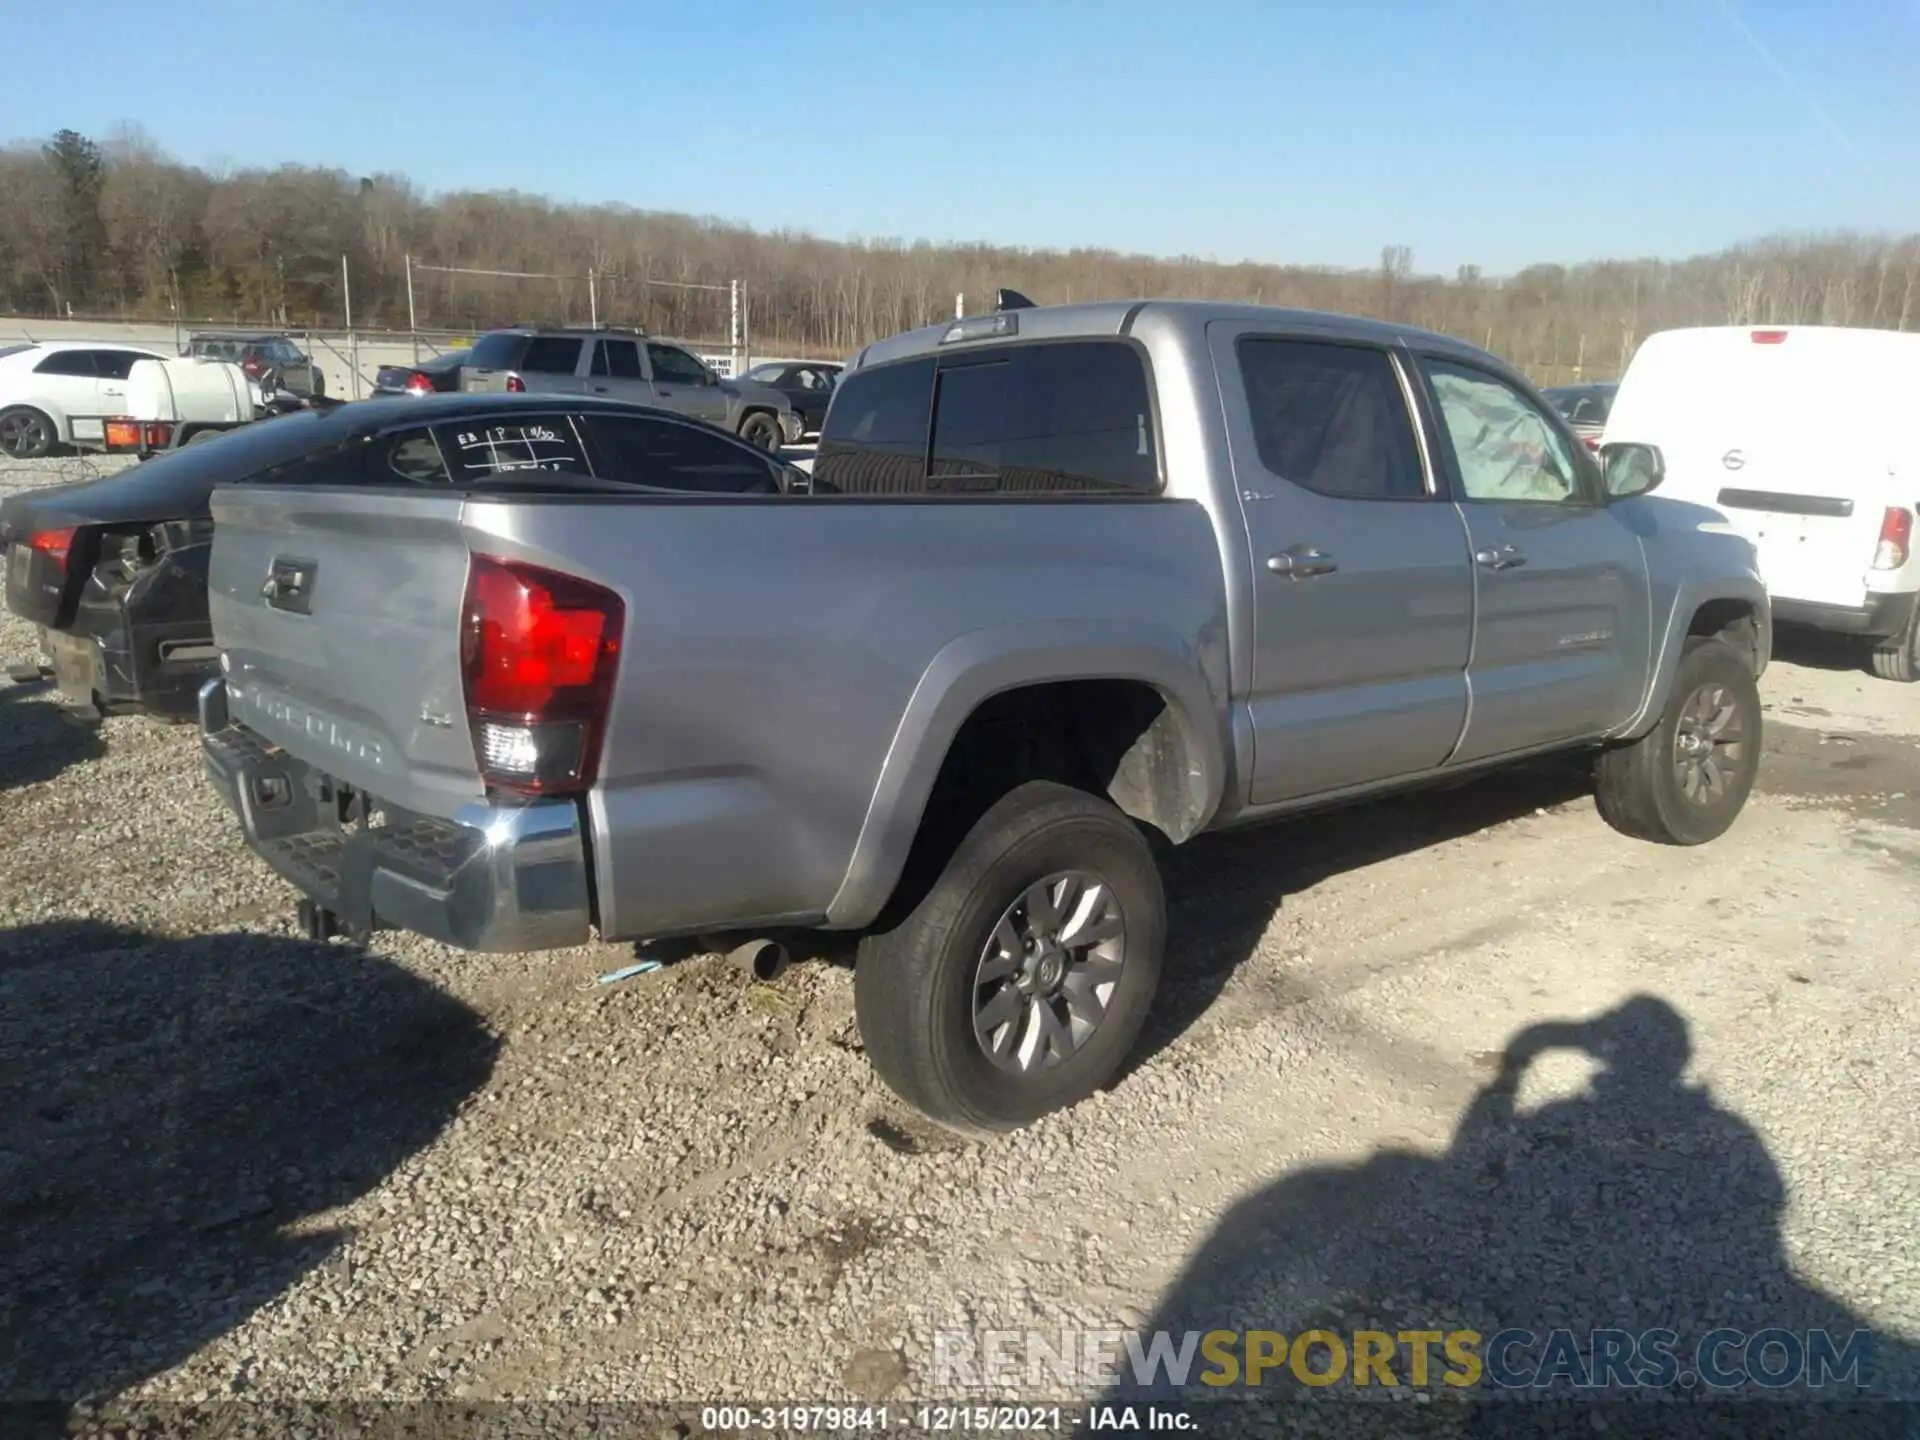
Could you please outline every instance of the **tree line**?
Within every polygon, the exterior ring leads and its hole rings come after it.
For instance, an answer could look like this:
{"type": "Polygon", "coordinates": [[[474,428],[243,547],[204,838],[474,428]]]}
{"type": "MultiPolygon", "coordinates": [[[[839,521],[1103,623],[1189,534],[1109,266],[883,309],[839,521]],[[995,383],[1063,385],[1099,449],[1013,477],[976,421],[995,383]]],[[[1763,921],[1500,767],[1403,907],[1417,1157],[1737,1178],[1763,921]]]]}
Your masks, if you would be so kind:
{"type": "Polygon", "coordinates": [[[1682,260],[1624,259],[1569,265],[1540,263],[1501,277],[1464,265],[1451,277],[1419,273],[1409,246],[1384,246],[1378,267],[1348,269],[1148,257],[1097,249],[1051,250],[877,239],[844,242],[620,205],[563,205],[520,192],[426,194],[405,177],[295,166],[214,173],[173,160],[138,129],[124,128],[100,142],[70,130],[0,150],[0,310],[16,315],[340,327],[351,313],[358,328],[404,328],[409,322],[407,257],[414,259],[413,310],[421,327],[466,331],[522,320],[585,321],[591,304],[601,321],[717,344],[729,339],[729,284],[739,282],[754,351],[844,356],[870,340],[950,316],[962,292],[970,310],[986,308],[996,286],[1011,286],[1043,302],[1173,296],[1336,310],[1401,321],[1453,334],[1496,351],[1543,382],[1616,376],[1640,339],[1656,329],[1699,324],[1822,323],[1908,330],[1920,326],[1920,236],[1777,236],[1682,260]],[[513,272],[566,277],[531,279],[451,271],[513,272]]]}

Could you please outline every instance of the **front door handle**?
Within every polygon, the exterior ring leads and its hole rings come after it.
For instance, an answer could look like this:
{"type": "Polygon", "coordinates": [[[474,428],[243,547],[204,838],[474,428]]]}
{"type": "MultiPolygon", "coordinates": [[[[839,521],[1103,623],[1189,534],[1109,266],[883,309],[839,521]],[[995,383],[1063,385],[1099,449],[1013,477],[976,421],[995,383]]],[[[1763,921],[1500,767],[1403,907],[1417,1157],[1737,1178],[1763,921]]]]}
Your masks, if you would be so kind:
{"type": "Polygon", "coordinates": [[[1267,567],[1271,573],[1297,579],[1314,577],[1335,571],[1338,565],[1332,557],[1312,546],[1296,545],[1271,556],[1267,559],[1267,567]]]}
{"type": "Polygon", "coordinates": [[[1525,555],[1511,544],[1503,543],[1499,545],[1482,549],[1476,552],[1475,557],[1476,562],[1484,567],[1497,570],[1519,566],[1525,563],[1525,555]]]}
{"type": "Polygon", "coordinates": [[[609,393],[609,387],[602,385],[596,385],[592,387],[594,393],[601,394],[609,393]]]}

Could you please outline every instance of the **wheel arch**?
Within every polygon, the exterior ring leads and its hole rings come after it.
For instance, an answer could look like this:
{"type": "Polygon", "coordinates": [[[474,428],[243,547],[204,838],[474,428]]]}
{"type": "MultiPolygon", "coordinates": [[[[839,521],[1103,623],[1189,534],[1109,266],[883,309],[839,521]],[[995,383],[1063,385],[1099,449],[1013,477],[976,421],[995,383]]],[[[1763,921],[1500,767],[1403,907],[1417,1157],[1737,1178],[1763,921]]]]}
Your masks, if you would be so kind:
{"type": "MultiPolygon", "coordinates": [[[[923,672],[891,742],[842,885],[826,911],[829,924],[856,928],[872,922],[895,893],[938,786],[955,768],[977,762],[982,744],[998,760],[997,729],[1003,727],[1043,754],[1062,749],[1069,763],[1081,766],[1080,783],[1107,795],[1121,810],[1177,843],[1204,829],[1220,803],[1224,781],[1223,705],[1213,697],[1187,642],[1132,625],[1061,621],[970,633],[947,644],[923,672]]],[[[1013,764],[1008,778],[1059,778],[1013,764]]]]}
{"type": "Polygon", "coordinates": [[[1618,734],[1623,739],[1638,738],[1656,725],[1666,706],[1687,641],[1697,637],[1724,639],[1748,660],[1756,679],[1763,675],[1772,657],[1772,617],[1768,595],[1760,583],[1740,581],[1686,591],[1677,597],[1654,641],[1650,681],[1641,709],[1618,734]]]}

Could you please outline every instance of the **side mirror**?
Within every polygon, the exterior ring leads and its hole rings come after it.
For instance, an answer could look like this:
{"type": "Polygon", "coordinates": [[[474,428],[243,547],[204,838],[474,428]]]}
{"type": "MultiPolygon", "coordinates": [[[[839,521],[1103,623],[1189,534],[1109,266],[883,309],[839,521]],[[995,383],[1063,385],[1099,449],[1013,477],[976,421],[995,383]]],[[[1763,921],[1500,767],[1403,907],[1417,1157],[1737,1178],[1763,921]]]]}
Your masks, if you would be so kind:
{"type": "Polygon", "coordinates": [[[1600,452],[1609,497],[1613,499],[1624,499],[1647,494],[1657,488],[1665,478],[1664,459],[1659,447],[1637,442],[1603,443],[1600,452]]]}

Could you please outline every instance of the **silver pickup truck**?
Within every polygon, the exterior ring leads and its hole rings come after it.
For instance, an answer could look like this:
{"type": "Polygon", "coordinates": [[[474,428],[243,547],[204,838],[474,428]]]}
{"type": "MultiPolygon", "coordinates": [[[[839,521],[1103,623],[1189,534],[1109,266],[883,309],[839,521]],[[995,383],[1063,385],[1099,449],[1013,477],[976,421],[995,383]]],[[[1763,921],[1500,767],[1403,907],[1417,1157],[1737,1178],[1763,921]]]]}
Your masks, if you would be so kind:
{"type": "Polygon", "coordinates": [[[206,763],[256,849],[300,888],[322,934],[402,927],[481,951],[815,928],[861,931],[855,983],[860,1034],[877,1071],[911,1104],[961,1131],[1003,1131],[1087,1096],[1112,1076],[1135,1041],[1161,976],[1167,921],[1150,837],[1168,842],[1567,749],[1592,753],[1600,813],[1626,834],[1680,846],[1713,840],[1733,822],[1755,779],[1772,621],[1751,548],[1712,511],[1649,495],[1663,474],[1656,450],[1624,445],[1595,458],[1522,378],[1481,350],[1429,333],[1325,314],[1158,301],[1013,310],[959,320],[873,344],[851,362],[833,398],[810,479],[719,432],[696,432],[739,453],[685,457],[686,422],[554,396],[443,396],[323,423],[361,428],[308,463],[217,490],[209,593],[224,673],[201,696],[206,763]]]}

